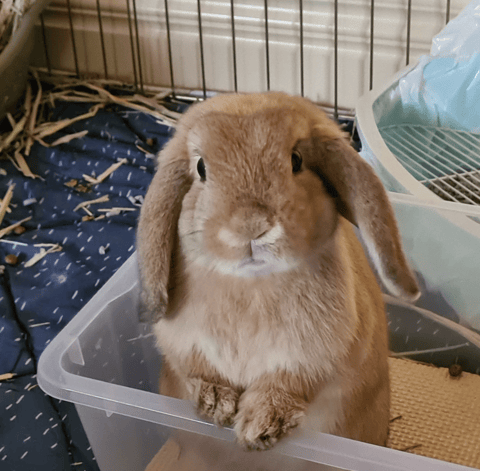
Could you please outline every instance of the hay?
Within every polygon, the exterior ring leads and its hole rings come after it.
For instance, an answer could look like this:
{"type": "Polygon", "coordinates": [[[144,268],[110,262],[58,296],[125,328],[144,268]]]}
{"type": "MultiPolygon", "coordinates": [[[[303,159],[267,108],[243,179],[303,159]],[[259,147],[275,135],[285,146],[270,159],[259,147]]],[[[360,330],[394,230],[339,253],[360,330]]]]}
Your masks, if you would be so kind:
{"type": "MultiPolygon", "coordinates": [[[[153,116],[159,123],[174,127],[180,114],[168,109],[163,102],[168,93],[159,93],[146,96],[139,95],[129,91],[130,87],[117,81],[97,80],[84,80],[61,74],[46,74],[42,72],[33,71],[33,76],[27,86],[20,116],[13,116],[7,113],[7,119],[11,129],[0,134],[0,158],[8,158],[17,169],[29,178],[41,178],[31,171],[26,160],[35,141],[46,147],[53,147],[67,143],[75,139],[81,139],[89,132],[85,130],[66,134],[48,143],[45,139],[60,131],[64,131],[73,124],[95,116],[99,110],[113,104],[153,116]],[[89,112],[75,117],[54,122],[45,121],[41,111],[44,105],[49,104],[54,108],[56,101],[86,102],[94,104],[89,112]],[[35,98],[33,99],[33,87],[35,87],[35,98]]],[[[102,176],[95,178],[90,177],[86,178],[91,184],[96,184],[102,181],[102,176]]],[[[149,156],[153,156],[146,149],[140,148],[149,156]]],[[[1,174],[6,175],[5,169],[0,169],[1,174]]]]}

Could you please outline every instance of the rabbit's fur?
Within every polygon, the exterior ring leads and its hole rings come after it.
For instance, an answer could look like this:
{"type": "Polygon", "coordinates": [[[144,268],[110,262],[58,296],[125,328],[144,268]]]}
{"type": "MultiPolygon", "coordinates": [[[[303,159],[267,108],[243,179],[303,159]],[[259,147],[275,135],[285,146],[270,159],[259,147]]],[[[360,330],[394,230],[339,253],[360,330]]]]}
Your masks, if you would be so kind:
{"type": "Polygon", "coordinates": [[[393,211],[379,178],[349,145],[340,128],[309,100],[280,93],[219,95],[191,108],[179,122],[175,135],[159,155],[159,165],[145,199],[138,226],[137,243],[143,302],[155,329],[158,345],[164,356],[160,393],[195,401],[200,412],[220,425],[233,424],[239,441],[249,448],[266,449],[298,424],[318,430],[380,445],[386,444],[389,419],[389,395],[387,326],[381,292],[351,223],[357,225],[381,277],[392,293],[412,300],[419,296],[416,280],[405,260],[393,211]]]}

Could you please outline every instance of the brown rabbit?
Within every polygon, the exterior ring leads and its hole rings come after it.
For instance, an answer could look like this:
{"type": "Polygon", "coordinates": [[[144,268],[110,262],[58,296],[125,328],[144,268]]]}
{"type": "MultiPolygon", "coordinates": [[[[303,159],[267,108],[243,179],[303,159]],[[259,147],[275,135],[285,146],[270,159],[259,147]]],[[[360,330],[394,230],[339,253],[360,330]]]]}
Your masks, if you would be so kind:
{"type": "Polygon", "coordinates": [[[160,393],[195,401],[200,412],[220,425],[233,424],[239,442],[251,449],[267,449],[296,425],[384,446],[387,437],[389,418],[389,393],[387,329],[381,291],[351,224],[357,225],[384,284],[394,294],[412,300],[420,296],[416,281],[406,261],[390,203],[379,179],[348,143],[339,127],[309,100],[280,93],[244,95],[236,94],[218,96],[192,107],[179,122],[175,135],[159,156],[159,166],[148,191],[139,220],[137,243],[143,302],[153,323],[159,347],[164,356],[160,393]]]}

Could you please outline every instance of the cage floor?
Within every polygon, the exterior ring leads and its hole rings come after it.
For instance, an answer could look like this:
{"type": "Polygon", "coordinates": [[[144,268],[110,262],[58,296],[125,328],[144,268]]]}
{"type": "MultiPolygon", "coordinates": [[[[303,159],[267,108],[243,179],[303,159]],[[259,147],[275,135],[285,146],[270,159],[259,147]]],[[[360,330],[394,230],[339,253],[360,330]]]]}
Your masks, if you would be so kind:
{"type": "Polygon", "coordinates": [[[384,140],[390,150],[411,175],[444,200],[476,205],[480,205],[480,134],[430,126],[404,124],[400,125],[385,126],[379,129],[384,140]]]}

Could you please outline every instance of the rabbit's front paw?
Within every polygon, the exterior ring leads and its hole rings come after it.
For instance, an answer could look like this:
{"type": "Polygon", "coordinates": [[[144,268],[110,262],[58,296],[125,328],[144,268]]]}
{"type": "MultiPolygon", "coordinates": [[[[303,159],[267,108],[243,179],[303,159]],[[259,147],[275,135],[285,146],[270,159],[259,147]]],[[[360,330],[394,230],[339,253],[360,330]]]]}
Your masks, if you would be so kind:
{"type": "Polygon", "coordinates": [[[235,429],[238,441],[249,450],[266,450],[270,448],[283,436],[298,425],[301,418],[305,415],[304,410],[304,404],[295,400],[290,396],[283,392],[269,391],[268,394],[255,391],[250,394],[247,390],[241,397],[238,413],[235,418],[235,429]]]}
{"type": "Polygon", "coordinates": [[[238,395],[236,391],[229,387],[203,381],[202,379],[196,378],[190,380],[189,389],[192,399],[195,403],[200,414],[213,419],[216,424],[223,426],[231,425],[237,411],[238,395]]]}

